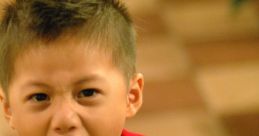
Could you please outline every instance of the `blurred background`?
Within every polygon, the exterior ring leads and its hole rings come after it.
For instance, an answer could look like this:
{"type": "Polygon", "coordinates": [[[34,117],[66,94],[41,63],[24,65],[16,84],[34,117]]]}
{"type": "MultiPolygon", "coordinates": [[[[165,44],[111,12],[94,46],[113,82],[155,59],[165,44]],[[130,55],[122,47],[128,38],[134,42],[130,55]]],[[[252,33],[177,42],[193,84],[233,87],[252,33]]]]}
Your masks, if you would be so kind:
{"type": "Polygon", "coordinates": [[[143,107],[137,116],[129,121],[127,125],[128,129],[146,134],[146,136],[259,136],[259,0],[146,0],[124,0],[127,4],[135,22],[138,34],[138,71],[143,72],[145,78],[144,101],[143,107]]]}
{"type": "MultiPolygon", "coordinates": [[[[130,12],[134,19],[138,35],[137,47],[138,49],[138,61],[137,63],[138,71],[142,72],[145,76],[144,104],[138,115],[127,122],[126,127],[130,130],[142,133],[148,136],[259,136],[259,2],[256,0],[247,0],[242,2],[242,0],[144,0],[123,0],[129,8],[130,12]]],[[[0,135],[7,136],[8,130],[1,115],[0,118],[0,135]]]]}

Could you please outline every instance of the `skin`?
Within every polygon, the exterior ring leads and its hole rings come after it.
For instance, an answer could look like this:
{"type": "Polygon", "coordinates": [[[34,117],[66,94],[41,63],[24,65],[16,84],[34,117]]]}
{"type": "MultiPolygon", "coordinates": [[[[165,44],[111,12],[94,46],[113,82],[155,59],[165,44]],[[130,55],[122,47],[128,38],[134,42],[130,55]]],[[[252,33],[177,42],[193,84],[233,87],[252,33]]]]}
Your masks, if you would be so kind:
{"type": "Polygon", "coordinates": [[[141,74],[136,74],[127,82],[122,72],[115,66],[111,63],[111,59],[100,50],[88,47],[87,43],[79,42],[75,42],[72,40],[60,40],[47,47],[33,48],[22,54],[15,62],[14,75],[8,91],[9,100],[3,92],[0,97],[2,101],[6,117],[11,127],[16,131],[19,136],[120,136],[126,119],[135,115],[142,103],[143,77],[141,74]]]}

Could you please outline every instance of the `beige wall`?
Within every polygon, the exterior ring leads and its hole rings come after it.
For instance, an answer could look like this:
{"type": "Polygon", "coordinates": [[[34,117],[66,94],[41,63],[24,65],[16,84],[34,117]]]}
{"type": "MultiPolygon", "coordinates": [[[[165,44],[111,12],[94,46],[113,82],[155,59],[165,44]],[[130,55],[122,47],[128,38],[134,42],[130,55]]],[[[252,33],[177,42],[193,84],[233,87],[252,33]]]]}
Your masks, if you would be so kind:
{"type": "Polygon", "coordinates": [[[193,1],[167,0],[162,0],[142,1],[132,0],[127,2],[137,24],[139,35],[138,49],[139,49],[138,68],[146,75],[145,102],[139,116],[129,121],[127,127],[137,131],[143,132],[149,136],[166,135],[197,136],[259,136],[259,119],[259,86],[258,82],[259,72],[259,32],[258,11],[254,2],[246,3],[240,8],[238,12],[234,13],[229,0],[210,1],[206,0],[193,1]]]}

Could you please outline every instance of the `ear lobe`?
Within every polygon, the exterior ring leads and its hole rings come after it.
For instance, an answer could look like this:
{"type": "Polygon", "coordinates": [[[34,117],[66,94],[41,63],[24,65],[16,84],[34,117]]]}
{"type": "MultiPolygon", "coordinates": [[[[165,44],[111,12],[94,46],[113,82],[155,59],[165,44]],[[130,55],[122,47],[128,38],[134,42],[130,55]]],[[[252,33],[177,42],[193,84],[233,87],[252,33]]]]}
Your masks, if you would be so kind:
{"type": "Polygon", "coordinates": [[[0,102],[2,103],[4,99],[4,93],[1,87],[0,90],[0,102]]]}
{"type": "Polygon", "coordinates": [[[3,108],[3,113],[5,118],[8,122],[11,127],[13,128],[12,121],[12,117],[10,108],[9,104],[7,100],[7,97],[1,88],[0,91],[0,100],[2,108],[1,106],[2,110],[3,108]]]}
{"type": "Polygon", "coordinates": [[[135,115],[142,105],[143,101],[143,91],[144,83],[144,79],[142,74],[139,73],[135,75],[131,80],[130,87],[129,85],[129,90],[127,98],[128,99],[127,102],[128,100],[127,107],[127,118],[131,117],[135,115]]]}

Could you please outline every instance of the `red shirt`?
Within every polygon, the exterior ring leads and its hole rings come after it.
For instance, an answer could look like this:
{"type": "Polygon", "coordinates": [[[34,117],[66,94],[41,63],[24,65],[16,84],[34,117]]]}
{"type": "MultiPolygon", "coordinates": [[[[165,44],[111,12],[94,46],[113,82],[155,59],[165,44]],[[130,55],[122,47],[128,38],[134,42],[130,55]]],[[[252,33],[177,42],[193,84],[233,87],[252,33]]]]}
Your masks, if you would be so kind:
{"type": "Polygon", "coordinates": [[[128,132],[125,128],[122,132],[122,135],[120,136],[143,136],[143,135],[130,132],[128,132]]]}

